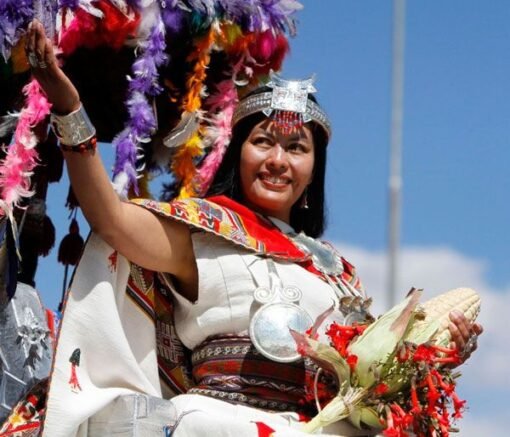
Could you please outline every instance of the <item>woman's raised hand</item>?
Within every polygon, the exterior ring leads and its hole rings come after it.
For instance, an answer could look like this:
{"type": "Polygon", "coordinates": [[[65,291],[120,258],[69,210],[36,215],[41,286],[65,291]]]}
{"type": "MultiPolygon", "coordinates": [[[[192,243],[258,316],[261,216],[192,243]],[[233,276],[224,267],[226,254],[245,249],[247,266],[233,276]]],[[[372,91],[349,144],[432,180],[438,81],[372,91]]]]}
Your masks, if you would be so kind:
{"type": "Polygon", "coordinates": [[[53,112],[64,115],[74,111],[78,109],[80,105],[80,99],[78,91],[59,66],[56,58],[51,40],[47,37],[43,26],[38,20],[34,19],[29,25],[27,30],[25,51],[34,76],[40,84],[47,96],[49,101],[53,106],[52,108],[53,112]]]}

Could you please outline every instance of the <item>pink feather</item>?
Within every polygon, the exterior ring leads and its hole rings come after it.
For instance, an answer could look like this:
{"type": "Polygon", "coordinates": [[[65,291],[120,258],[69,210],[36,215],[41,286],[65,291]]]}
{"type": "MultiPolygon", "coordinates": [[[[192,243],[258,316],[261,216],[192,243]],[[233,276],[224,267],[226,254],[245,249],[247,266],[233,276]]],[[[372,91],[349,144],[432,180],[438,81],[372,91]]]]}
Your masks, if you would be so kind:
{"type": "Polygon", "coordinates": [[[238,98],[235,86],[234,81],[230,80],[225,80],[216,86],[216,92],[209,97],[206,103],[210,108],[210,113],[215,113],[209,121],[209,125],[206,129],[206,137],[212,138],[212,149],[203,162],[195,178],[198,193],[203,196],[207,190],[222,160],[231,138],[232,124],[232,118],[238,98]]]}
{"type": "Polygon", "coordinates": [[[23,91],[26,97],[26,105],[21,111],[14,135],[14,140],[7,152],[6,157],[0,164],[0,184],[2,204],[6,212],[11,211],[13,206],[18,206],[22,198],[30,197],[33,193],[30,189],[31,182],[30,177],[38,161],[38,157],[36,149],[37,139],[33,131],[34,127],[46,118],[50,111],[51,105],[41,90],[38,82],[34,79],[24,87],[23,91]]]}

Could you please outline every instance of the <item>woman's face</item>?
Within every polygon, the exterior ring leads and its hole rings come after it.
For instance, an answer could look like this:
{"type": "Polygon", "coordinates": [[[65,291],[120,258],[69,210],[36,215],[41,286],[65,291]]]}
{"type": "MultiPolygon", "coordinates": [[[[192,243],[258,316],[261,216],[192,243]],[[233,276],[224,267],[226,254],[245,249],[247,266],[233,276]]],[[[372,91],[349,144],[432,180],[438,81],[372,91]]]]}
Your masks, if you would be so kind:
{"type": "Polygon", "coordinates": [[[240,177],[244,203],[249,207],[258,212],[269,215],[289,223],[291,207],[298,201],[313,178],[314,158],[314,143],[311,131],[306,125],[289,135],[282,134],[273,124],[270,120],[264,120],[255,126],[241,148],[240,171],[240,177]]]}

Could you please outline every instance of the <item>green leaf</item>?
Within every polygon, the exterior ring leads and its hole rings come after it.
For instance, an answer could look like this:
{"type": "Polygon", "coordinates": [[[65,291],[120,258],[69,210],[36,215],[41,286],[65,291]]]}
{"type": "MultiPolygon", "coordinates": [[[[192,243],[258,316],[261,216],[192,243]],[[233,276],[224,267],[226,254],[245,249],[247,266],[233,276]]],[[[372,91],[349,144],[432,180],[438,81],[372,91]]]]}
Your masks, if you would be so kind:
{"type": "Polygon", "coordinates": [[[369,326],[361,336],[352,343],[349,349],[349,353],[356,355],[358,359],[355,372],[359,379],[359,385],[363,387],[369,387],[378,381],[378,374],[388,359],[392,358],[394,351],[406,332],[421,294],[421,290],[413,289],[405,300],[394,307],[369,326]]]}
{"type": "Polygon", "coordinates": [[[379,429],[384,429],[384,425],[380,422],[380,418],[375,409],[369,407],[365,407],[360,409],[361,422],[367,425],[372,428],[379,429]]]}
{"type": "Polygon", "coordinates": [[[291,333],[298,346],[299,350],[314,361],[323,368],[331,372],[336,375],[339,383],[339,387],[342,387],[342,391],[350,387],[350,369],[344,358],[339,354],[337,350],[332,347],[312,339],[296,331],[291,330],[291,333]]]}

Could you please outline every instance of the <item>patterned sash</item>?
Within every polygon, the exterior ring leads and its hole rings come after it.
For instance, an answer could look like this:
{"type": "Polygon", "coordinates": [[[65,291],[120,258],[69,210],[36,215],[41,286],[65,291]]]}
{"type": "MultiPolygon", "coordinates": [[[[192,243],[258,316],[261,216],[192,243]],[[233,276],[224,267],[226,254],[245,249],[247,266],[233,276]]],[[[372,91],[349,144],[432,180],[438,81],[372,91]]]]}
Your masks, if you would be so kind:
{"type": "MultiPolygon", "coordinates": [[[[308,359],[290,363],[281,363],[272,361],[263,356],[256,350],[248,336],[230,335],[217,335],[209,338],[194,349],[192,356],[192,374],[196,385],[187,392],[213,397],[230,402],[272,411],[295,411],[305,415],[310,415],[314,407],[305,401],[307,397],[313,400],[313,383],[318,368],[308,359]]],[[[334,394],[334,383],[331,379],[327,380],[323,379],[320,384],[330,386],[331,398],[334,394]]]]}

